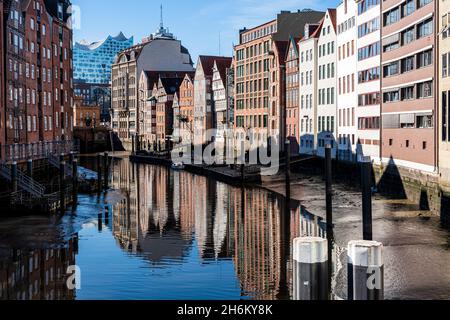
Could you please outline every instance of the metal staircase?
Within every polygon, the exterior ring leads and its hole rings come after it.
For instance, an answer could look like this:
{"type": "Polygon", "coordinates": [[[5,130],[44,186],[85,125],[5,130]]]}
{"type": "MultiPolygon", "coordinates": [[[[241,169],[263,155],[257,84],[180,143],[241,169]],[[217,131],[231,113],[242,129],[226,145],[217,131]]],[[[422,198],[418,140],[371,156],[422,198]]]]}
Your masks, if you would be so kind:
{"type": "MultiPolygon", "coordinates": [[[[45,194],[45,186],[44,186],[25,174],[21,171],[17,169],[17,185],[21,190],[25,191],[33,197],[38,199],[42,198],[45,194]]],[[[0,173],[8,182],[12,182],[12,175],[10,167],[4,164],[0,164],[0,173]]]]}
{"type": "MultiPolygon", "coordinates": [[[[49,153],[47,158],[50,164],[54,167],[59,169],[60,167],[60,159],[59,157],[49,153]]],[[[66,163],[65,170],[65,175],[69,177],[72,177],[73,174],[72,165],[68,163],[66,163]]]]}

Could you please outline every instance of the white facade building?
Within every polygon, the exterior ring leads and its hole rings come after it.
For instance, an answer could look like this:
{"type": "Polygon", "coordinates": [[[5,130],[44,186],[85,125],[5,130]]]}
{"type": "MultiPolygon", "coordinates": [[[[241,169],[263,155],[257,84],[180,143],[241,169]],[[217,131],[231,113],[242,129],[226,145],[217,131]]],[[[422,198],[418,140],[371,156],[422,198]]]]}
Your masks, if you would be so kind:
{"type": "Polygon", "coordinates": [[[344,0],[337,8],[337,64],[337,108],[338,144],[339,148],[338,157],[339,160],[352,162],[356,159],[357,139],[357,125],[356,116],[358,101],[356,85],[357,81],[357,50],[356,46],[358,33],[358,29],[356,24],[357,8],[357,3],[353,0],[344,0]]]}
{"type": "Polygon", "coordinates": [[[380,88],[381,84],[380,80],[381,70],[380,71],[381,58],[380,54],[366,59],[364,52],[368,46],[381,41],[380,20],[380,6],[378,1],[373,1],[361,0],[357,2],[357,11],[358,39],[357,43],[358,53],[358,59],[357,63],[358,77],[357,91],[358,97],[358,106],[356,114],[358,129],[358,147],[357,154],[359,159],[362,156],[370,156],[375,164],[381,164],[381,138],[380,133],[381,123],[380,88]],[[366,102],[371,99],[371,103],[366,102]]]}
{"type": "Polygon", "coordinates": [[[310,24],[305,26],[305,36],[299,43],[299,71],[300,79],[299,84],[300,88],[299,92],[300,102],[300,115],[299,119],[300,137],[300,154],[311,155],[316,154],[318,140],[317,139],[317,106],[318,98],[317,94],[318,78],[318,40],[323,22],[319,24],[310,24]]]}
{"type": "Polygon", "coordinates": [[[329,9],[326,13],[318,42],[318,97],[317,118],[318,142],[317,155],[321,157],[325,157],[325,148],[327,144],[331,145],[333,150],[332,155],[335,159],[337,151],[337,126],[336,122],[337,116],[337,78],[336,31],[336,9],[329,9]]]}

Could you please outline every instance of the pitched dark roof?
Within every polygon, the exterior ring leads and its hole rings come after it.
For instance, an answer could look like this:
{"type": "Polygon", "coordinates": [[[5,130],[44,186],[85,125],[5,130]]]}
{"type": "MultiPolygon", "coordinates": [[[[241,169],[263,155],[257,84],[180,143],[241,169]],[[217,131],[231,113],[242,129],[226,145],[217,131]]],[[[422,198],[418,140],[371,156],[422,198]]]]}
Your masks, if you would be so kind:
{"type": "Polygon", "coordinates": [[[194,76],[194,72],[189,73],[183,72],[177,72],[157,71],[142,71],[146,74],[147,78],[147,82],[148,88],[153,88],[154,84],[157,83],[160,78],[164,79],[165,78],[183,78],[183,80],[186,75],[188,75],[192,78],[194,76]]]}
{"type": "Polygon", "coordinates": [[[325,14],[325,12],[309,10],[304,10],[296,12],[282,11],[277,17],[278,25],[276,34],[274,34],[273,39],[277,41],[288,41],[290,36],[294,35],[298,38],[303,37],[305,29],[305,25],[308,23],[316,23],[322,19],[325,14]]]}
{"type": "Polygon", "coordinates": [[[202,67],[205,74],[205,75],[212,76],[213,72],[214,62],[216,62],[219,64],[225,63],[232,60],[228,57],[216,56],[199,56],[199,58],[198,62],[202,67]]]}
{"type": "Polygon", "coordinates": [[[274,44],[276,49],[278,53],[278,59],[280,64],[283,65],[285,64],[286,53],[288,49],[289,45],[289,41],[275,41],[274,44]]]}
{"type": "Polygon", "coordinates": [[[178,78],[160,78],[161,83],[164,88],[167,95],[171,95],[176,93],[179,90],[180,86],[181,85],[184,78],[182,77],[178,78]]]}
{"type": "MultiPolygon", "coordinates": [[[[231,66],[232,60],[232,58],[225,58],[227,59],[223,59],[217,60],[215,61],[216,65],[221,77],[222,81],[225,81],[226,77],[227,71],[231,66]]],[[[225,83],[224,84],[225,86],[225,83]]]]}
{"type": "Polygon", "coordinates": [[[336,9],[331,9],[331,8],[327,10],[329,14],[330,18],[331,21],[335,32],[337,32],[337,24],[336,13],[336,9]]]}

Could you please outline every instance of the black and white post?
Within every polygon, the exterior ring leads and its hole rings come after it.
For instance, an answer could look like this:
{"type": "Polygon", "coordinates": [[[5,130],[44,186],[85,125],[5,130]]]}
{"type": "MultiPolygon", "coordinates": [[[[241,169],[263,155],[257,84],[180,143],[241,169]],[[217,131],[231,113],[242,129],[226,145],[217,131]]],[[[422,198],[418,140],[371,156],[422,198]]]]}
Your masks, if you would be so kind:
{"type": "Polygon", "coordinates": [[[330,144],[327,144],[325,150],[325,169],[326,191],[326,211],[327,229],[329,230],[333,228],[333,213],[332,190],[332,148],[330,144]]]}
{"type": "Polygon", "coordinates": [[[372,163],[370,157],[364,157],[361,162],[361,167],[362,199],[363,221],[363,239],[369,241],[373,240],[372,215],[372,163]]]}
{"type": "Polygon", "coordinates": [[[329,300],[330,293],[328,281],[328,242],[326,239],[314,237],[303,237],[294,240],[293,256],[294,260],[293,269],[293,296],[294,300],[311,301],[318,301],[329,300]]]}
{"type": "Polygon", "coordinates": [[[383,246],[380,242],[360,240],[362,241],[351,241],[348,245],[348,300],[353,301],[382,300],[384,299],[384,274],[383,251],[383,246]]]}

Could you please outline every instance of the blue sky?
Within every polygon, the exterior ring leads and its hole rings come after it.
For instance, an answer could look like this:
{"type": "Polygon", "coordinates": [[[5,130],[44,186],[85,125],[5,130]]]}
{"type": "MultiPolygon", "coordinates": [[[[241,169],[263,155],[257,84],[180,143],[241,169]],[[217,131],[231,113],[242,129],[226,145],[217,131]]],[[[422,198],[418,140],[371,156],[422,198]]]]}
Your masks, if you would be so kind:
{"type": "Polygon", "coordinates": [[[85,40],[96,41],[105,38],[108,34],[115,35],[122,31],[128,37],[134,35],[135,43],[156,30],[159,24],[159,8],[162,3],[164,10],[164,25],[189,49],[194,60],[199,54],[210,55],[219,55],[219,34],[221,41],[221,55],[232,55],[232,44],[237,42],[238,32],[241,27],[252,27],[275,18],[277,13],[282,10],[295,10],[307,8],[319,10],[336,7],[340,0],[324,0],[320,1],[312,0],[126,0],[72,0],[73,5],[79,5],[81,13],[81,28],[74,31],[75,41],[85,40]]]}

